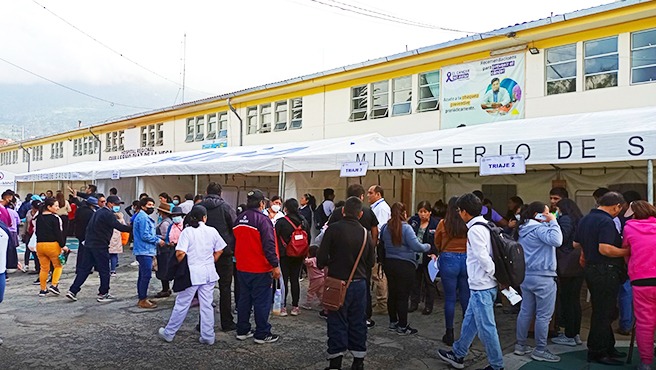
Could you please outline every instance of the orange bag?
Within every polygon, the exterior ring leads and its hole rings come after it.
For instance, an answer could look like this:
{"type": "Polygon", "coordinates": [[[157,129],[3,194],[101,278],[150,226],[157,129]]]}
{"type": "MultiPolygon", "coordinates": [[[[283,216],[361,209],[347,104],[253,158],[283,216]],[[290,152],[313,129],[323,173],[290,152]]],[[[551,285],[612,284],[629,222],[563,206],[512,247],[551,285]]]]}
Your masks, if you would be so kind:
{"type": "Polygon", "coordinates": [[[125,246],[127,245],[129,241],[130,233],[128,232],[121,232],[121,242],[123,246],[125,246]]]}

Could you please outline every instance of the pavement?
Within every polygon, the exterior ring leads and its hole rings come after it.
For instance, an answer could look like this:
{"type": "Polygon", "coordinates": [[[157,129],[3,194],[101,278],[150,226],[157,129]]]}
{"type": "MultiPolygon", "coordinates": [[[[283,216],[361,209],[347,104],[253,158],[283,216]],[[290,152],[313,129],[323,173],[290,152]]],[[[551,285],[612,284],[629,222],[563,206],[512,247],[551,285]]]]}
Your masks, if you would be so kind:
{"type": "MultiPolygon", "coordinates": [[[[71,254],[60,283],[61,296],[38,297],[39,286],[30,285],[37,276],[20,272],[10,273],[4,300],[0,305],[0,337],[5,341],[0,347],[0,370],[44,368],[57,369],[205,369],[224,368],[247,369],[322,369],[326,367],[326,322],[318,316],[318,311],[304,311],[297,317],[270,317],[274,332],[282,337],[276,344],[259,345],[249,340],[241,342],[235,339],[235,332],[223,333],[216,325],[217,339],[213,347],[198,343],[199,334],[193,329],[198,321],[198,308],[191,309],[185,322],[172,343],[164,342],[157,337],[157,328],[165,326],[174,304],[174,296],[158,300],[159,308],[147,311],[137,307],[136,284],[138,269],[129,264],[135,260],[127,247],[125,253],[121,255],[118,276],[111,279],[111,293],[118,299],[110,303],[99,303],[95,300],[99,283],[97,274],[91,274],[78,296],[78,302],[71,302],[63,296],[74,279],[75,252],[71,254]]],[[[437,348],[447,348],[441,341],[444,330],[443,299],[438,297],[433,314],[425,316],[418,311],[410,314],[410,324],[420,330],[417,335],[402,337],[387,330],[387,316],[375,315],[377,326],[368,331],[368,353],[364,365],[369,369],[445,369],[450,368],[437,357],[437,348]]],[[[503,314],[499,308],[495,310],[500,339],[506,361],[506,369],[517,369],[533,364],[528,356],[519,357],[512,354],[515,338],[516,315],[503,314]]],[[[481,343],[476,339],[464,364],[469,368],[484,368],[487,364],[485,353],[481,343]]],[[[152,277],[149,294],[153,295],[161,288],[160,283],[152,277]]],[[[456,307],[456,338],[458,334],[462,312],[456,307]]],[[[557,364],[541,367],[524,367],[529,370],[540,368],[575,368],[557,364]]],[[[570,350],[561,346],[552,346],[554,352],[570,350]]],[[[589,308],[584,313],[584,327],[589,320],[589,308]]],[[[348,355],[344,362],[344,368],[350,367],[351,359],[348,355]]],[[[574,351],[584,351],[586,346],[577,346],[574,351]]]]}

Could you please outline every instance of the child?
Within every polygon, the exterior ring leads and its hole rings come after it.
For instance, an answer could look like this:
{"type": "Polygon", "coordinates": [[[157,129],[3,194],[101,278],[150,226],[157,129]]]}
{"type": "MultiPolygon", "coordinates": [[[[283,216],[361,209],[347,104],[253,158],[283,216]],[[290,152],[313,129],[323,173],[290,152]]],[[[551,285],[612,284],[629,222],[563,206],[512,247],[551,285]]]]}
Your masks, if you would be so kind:
{"type": "MultiPolygon", "coordinates": [[[[119,254],[123,254],[124,238],[122,234],[119,230],[114,229],[109,245],[110,261],[110,277],[117,277],[116,269],[118,266],[119,254]]],[[[119,206],[117,204],[113,210],[117,219],[120,223],[125,224],[125,222],[119,206]]]]}
{"type": "Polygon", "coordinates": [[[304,262],[307,267],[309,279],[309,284],[305,304],[301,307],[309,310],[313,309],[313,306],[318,307],[321,305],[322,294],[323,290],[325,276],[324,271],[317,268],[316,256],[318,249],[318,245],[311,245],[309,248],[309,255],[304,262]]]}

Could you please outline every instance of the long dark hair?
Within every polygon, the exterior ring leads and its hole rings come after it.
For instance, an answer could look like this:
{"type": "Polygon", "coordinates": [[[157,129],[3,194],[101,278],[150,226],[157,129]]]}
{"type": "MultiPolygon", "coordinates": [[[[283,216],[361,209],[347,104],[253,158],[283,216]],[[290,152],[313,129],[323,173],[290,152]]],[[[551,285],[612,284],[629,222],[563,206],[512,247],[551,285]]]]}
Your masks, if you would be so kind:
{"type": "Polygon", "coordinates": [[[544,213],[546,205],[544,202],[536,201],[531,203],[521,212],[520,217],[519,225],[523,225],[528,220],[534,219],[534,214],[539,214],[544,213]]]}
{"type": "Polygon", "coordinates": [[[66,202],[64,194],[62,192],[58,192],[56,195],[56,199],[58,203],[60,208],[64,208],[66,202]]]}
{"type": "Polygon", "coordinates": [[[198,228],[200,224],[200,223],[207,214],[207,210],[204,206],[200,205],[195,205],[187,216],[187,219],[188,225],[194,228],[198,228]]]}
{"type": "Polygon", "coordinates": [[[299,202],[294,198],[288,198],[284,203],[284,207],[287,211],[288,216],[289,215],[297,215],[298,217],[299,206],[299,202]]]}
{"type": "Polygon", "coordinates": [[[308,202],[307,204],[313,212],[316,210],[317,206],[316,199],[313,195],[309,193],[306,193],[302,195],[308,202]]]}
{"type": "Polygon", "coordinates": [[[453,197],[449,199],[444,220],[444,224],[447,235],[451,238],[466,238],[468,229],[467,226],[458,213],[458,209],[457,204],[458,197],[453,197]]]}
{"type": "Polygon", "coordinates": [[[57,200],[53,197],[49,197],[44,200],[41,203],[39,207],[39,213],[42,214],[43,214],[44,211],[47,211],[47,208],[56,204],[57,200]]]}
{"type": "Polygon", "coordinates": [[[387,224],[387,228],[389,229],[391,236],[393,245],[402,245],[402,225],[405,221],[406,208],[404,204],[400,202],[397,202],[392,205],[391,210],[391,217],[387,224]]]}
{"type": "Polygon", "coordinates": [[[171,198],[168,194],[169,193],[163,192],[159,194],[159,197],[165,198],[167,203],[172,203],[172,199],[171,198]]]}
{"type": "Polygon", "coordinates": [[[576,227],[581,219],[584,217],[581,211],[576,202],[568,198],[562,198],[556,205],[560,211],[561,215],[568,215],[572,220],[574,226],[576,227]]]}

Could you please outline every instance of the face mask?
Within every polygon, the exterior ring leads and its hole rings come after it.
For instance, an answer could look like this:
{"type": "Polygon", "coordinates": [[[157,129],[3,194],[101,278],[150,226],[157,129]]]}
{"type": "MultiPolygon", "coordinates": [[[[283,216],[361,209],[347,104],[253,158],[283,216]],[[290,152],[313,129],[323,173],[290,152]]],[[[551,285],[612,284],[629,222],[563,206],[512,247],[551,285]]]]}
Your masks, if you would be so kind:
{"type": "Polygon", "coordinates": [[[40,198],[41,200],[45,200],[47,198],[45,196],[41,196],[40,198]]]}
{"type": "Polygon", "coordinates": [[[112,209],[114,213],[116,213],[120,212],[120,206],[113,206],[112,209]]]}
{"type": "Polygon", "coordinates": [[[153,214],[155,210],[154,206],[153,208],[146,208],[145,212],[149,215],[153,214]]]}
{"type": "Polygon", "coordinates": [[[172,218],[173,222],[177,224],[181,223],[183,221],[183,217],[179,216],[176,216],[172,218]]]}
{"type": "Polygon", "coordinates": [[[521,215],[520,214],[516,214],[515,217],[516,220],[519,221],[521,217],[521,215]]]}
{"type": "Polygon", "coordinates": [[[275,212],[279,212],[281,208],[281,207],[282,206],[275,204],[271,206],[271,209],[275,212]]]}
{"type": "Polygon", "coordinates": [[[171,202],[175,205],[178,205],[179,203],[179,201],[178,200],[174,200],[171,202]]]}

